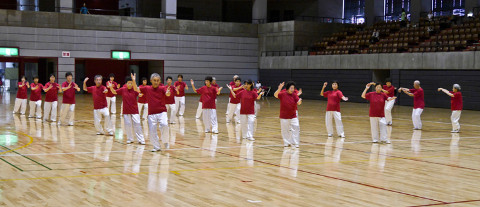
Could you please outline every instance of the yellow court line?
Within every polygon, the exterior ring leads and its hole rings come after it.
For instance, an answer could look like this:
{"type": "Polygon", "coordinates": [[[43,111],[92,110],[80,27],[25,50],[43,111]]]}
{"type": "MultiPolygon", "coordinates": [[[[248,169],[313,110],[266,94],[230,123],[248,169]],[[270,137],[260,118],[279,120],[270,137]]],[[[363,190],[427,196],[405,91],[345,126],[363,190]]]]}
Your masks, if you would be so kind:
{"type": "Polygon", "coordinates": [[[0,155],[9,153],[13,151],[21,149],[26,147],[33,143],[33,137],[30,136],[26,134],[19,132],[17,132],[17,134],[21,134],[22,135],[30,138],[30,141],[26,144],[17,148],[12,149],[7,151],[0,152],[0,155]]]}

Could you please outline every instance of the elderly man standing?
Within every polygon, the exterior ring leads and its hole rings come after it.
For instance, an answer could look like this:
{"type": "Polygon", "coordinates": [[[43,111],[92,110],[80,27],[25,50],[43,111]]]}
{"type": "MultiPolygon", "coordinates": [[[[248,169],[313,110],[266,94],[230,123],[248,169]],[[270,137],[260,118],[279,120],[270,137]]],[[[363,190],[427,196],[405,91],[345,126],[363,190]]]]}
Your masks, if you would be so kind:
{"type": "Polygon", "coordinates": [[[414,107],[412,113],[412,121],[414,126],[413,130],[421,130],[422,126],[421,115],[423,111],[425,106],[424,97],[424,91],[421,87],[420,85],[420,81],[416,80],[415,82],[414,80],[414,87],[413,89],[409,89],[400,87],[397,92],[403,92],[411,97],[413,97],[414,101],[414,107]]]}

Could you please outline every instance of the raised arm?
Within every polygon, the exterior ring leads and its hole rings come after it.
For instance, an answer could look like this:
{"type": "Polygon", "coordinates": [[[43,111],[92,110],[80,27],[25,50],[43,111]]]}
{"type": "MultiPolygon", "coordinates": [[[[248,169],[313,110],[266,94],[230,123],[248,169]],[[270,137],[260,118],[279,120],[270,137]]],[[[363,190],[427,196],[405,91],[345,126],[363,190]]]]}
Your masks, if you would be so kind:
{"type": "Polygon", "coordinates": [[[132,73],[131,74],[131,78],[133,83],[133,87],[134,91],[139,92],[137,93],[141,93],[141,92],[137,86],[136,81],[136,74],[132,73]]]}
{"type": "Polygon", "coordinates": [[[410,90],[406,88],[402,88],[402,91],[409,96],[413,97],[414,95],[414,94],[410,92],[410,90]]]}
{"type": "Polygon", "coordinates": [[[375,85],[375,83],[371,82],[372,83],[368,83],[366,86],[366,87],[361,96],[363,99],[366,99],[366,93],[370,88],[371,85],[375,85]]]}
{"type": "Polygon", "coordinates": [[[192,78],[190,81],[192,86],[192,90],[196,93],[197,92],[195,86],[194,87],[194,82],[192,78]]]}
{"type": "Polygon", "coordinates": [[[27,88],[30,88],[30,85],[28,81],[26,82],[27,88]]]}
{"type": "Polygon", "coordinates": [[[110,84],[112,83],[108,84],[107,82],[107,89],[111,91],[113,94],[117,95],[117,94],[114,84],[110,84]]]}
{"type": "Polygon", "coordinates": [[[86,77],[83,83],[83,89],[84,91],[88,91],[86,84],[86,83],[89,79],[90,78],[86,77]]]}
{"type": "Polygon", "coordinates": [[[44,92],[48,92],[53,86],[51,83],[48,88],[44,88],[44,92]]]}
{"type": "Polygon", "coordinates": [[[72,83],[74,84],[74,88],[78,91],[80,91],[80,89],[76,83],[72,83]]]}
{"type": "Polygon", "coordinates": [[[454,97],[454,94],[451,93],[447,90],[443,88],[438,88],[438,91],[442,91],[443,92],[447,95],[451,97],[454,97]]]}
{"type": "Polygon", "coordinates": [[[70,83],[67,87],[62,87],[61,90],[64,91],[65,91],[71,88],[71,85],[74,83],[70,83]]]}
{"type": "Polygon", "coordinates": [[[342,96],[341,100],[342,99],[344,101],[348,101],[348,97],[342,96]]]}
{"type": "Polygon", "coordinates": [[[257,100],[259,100],[264,94],[264,92],[262,92],[257,96],[257,100]]]}
{"type": "Polygon", "coordinates": [[[320,96],[324,96],[324,90],[326,87],[328,83],[326,82],[324,82],[322,89],[320,93],[320,96]]]}
{"type": "Polygon", "coordinates": [[[301,105],[302,104],[302,100],[301,97],[297,103],[297,105],[301,105]]]}
{"type": "Polygon", "coordinates": [[[235,99],[236,97],[236,95],[232,88],[229,84],[226,84],[227,88],[231,91],[230,92],[235,99]]]}
{"type": "Polygon", "coordinates": [[[303,92],[304,91],[300,88],[298,91],[297,96],[301,96],[303,92]]]}
{"type": "Polygon", "coordinates": [[[282,89],[285,83],[286,82],[283,82],[279,84],[277,91],[275,91],[274,96],[274,97],[278,98],[278,95],[282,89]]]}
{"type": "Polygon", "coordinates": [[[224,87],[219,87],[221,88],[217,88],[217,95],[220,95],[221,91],[223,88],[224,87]]]}

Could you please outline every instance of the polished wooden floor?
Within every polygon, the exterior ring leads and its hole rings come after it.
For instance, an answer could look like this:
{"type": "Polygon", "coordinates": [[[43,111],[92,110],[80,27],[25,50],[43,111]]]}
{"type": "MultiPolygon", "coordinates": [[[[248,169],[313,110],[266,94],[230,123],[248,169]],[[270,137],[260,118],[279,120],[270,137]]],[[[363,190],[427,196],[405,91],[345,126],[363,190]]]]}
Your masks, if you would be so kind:
{"type": "Polygon", "coordinates": [[[77,95],[75,126],[60,126],[12,114],[14,95],[2,94],[0,106],[0,205],[11,206],[347,206],[420,206],[425,205],[480,206],[480,111],[464,111],[461,120],[461,134],[451,134],[450,110],[427,108],[423,114],[424,131],[412,131],[411,108],[394,106],[394,126],[388,129],[392,145],[372,144],[371,139],[367,104],[353,103],[342,103],[342,113],[347,139],[327,137],[324,121],[325,101],[306,101],[299,107],[301,134],[301,145],[299,149],[284,148],[280,134],[279,103],[273,97],[258,101],[261,106],[256,125],[255,142],[239,139],[239,126],[224,123],[227,97],[220,97],[218,101],[219,135],[203,134],[203,124],[194,118],[198,97],[187,97],[187,109],[184,117],[170,127],[171,150],[154,153],[147,151],[152,148],[148,140],[146,146],[126,144],[122,129],[122,120],[119,115],[113,116],[115,121],[115,136],[96,136],[93,124],[92,98],[87,95],[77,95]]]}

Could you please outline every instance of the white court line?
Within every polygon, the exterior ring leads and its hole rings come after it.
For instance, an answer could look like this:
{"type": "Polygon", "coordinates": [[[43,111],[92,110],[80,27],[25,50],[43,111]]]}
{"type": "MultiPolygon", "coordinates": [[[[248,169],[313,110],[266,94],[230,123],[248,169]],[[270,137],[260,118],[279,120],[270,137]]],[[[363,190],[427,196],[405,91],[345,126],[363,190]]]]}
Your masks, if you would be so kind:
{"type": "MultiPolygon", "coordinates": [[[[8,154],[0,155],[0,157],[4,157],[27,156],[37,156],[58,155],[64,155],[85,154],[91,154],[98,153],[100,152],[94,152],[88,151],[90,152],[79,152],[59,153],[55,153],[33,154],[21,154],[23,155],[15,154],[8,154]]],[[[195,147],[193,148],[168,149],[170,150],[167,151],[195,150],[203,150],[203,148],[199,147],[195,147]]],[[[453,139],[450,137],[447,137],[443,138],[436,138],[420,139],[420,141],[433,140],[444,140],[453,139]]],[[[258,148],[263,147],[283,147],[283,145],[254,145],[254,147],[258,148]]],[[[344,144],[354,144],[371,143],[371,141],[358,141],[354,142],[344,142],[344,144]]],[[[117,151],[101,151],[100,153],[117,153],[128,152],[125,150],[121,150],[117,151]]],[[[303,146],[320,145],[324,145],[327,143],[322,142],[321,143],[301,144],[299,145],[303,146]]],[[[231,147],[218,147],[215,149],[227,149],[240,148],[244,146],[233,146],[231,147]]],[[[411,139],[404,139],[402,140],[391,140],[392,143],[397,142],[402,142],[411,141],[411,139]]],[[[478,137],[462,137],[459,139],[476,139],[480,138],[480,136],[478,137]]],[[[143,150],[146,151],[150,151],[147,149],[143,150]]]]}

